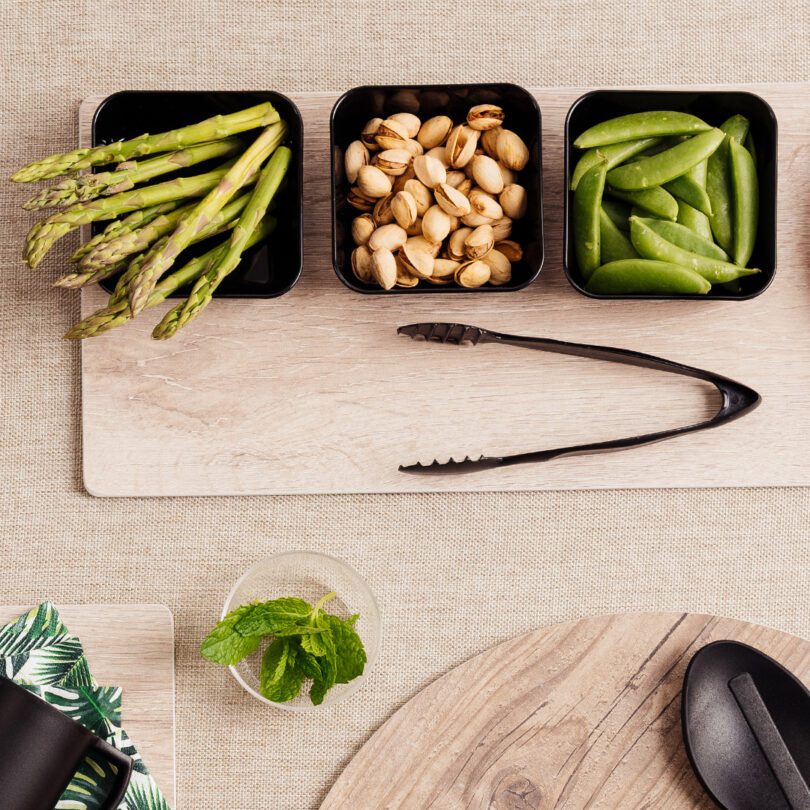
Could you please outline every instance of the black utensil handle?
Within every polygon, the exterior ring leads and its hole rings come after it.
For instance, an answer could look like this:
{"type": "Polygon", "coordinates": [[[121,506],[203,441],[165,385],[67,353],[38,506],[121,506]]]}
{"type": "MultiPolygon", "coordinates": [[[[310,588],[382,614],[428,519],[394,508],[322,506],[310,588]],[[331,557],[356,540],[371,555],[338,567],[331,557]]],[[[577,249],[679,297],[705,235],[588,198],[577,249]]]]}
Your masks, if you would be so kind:
{"type": "Polygon", "coordinates": [[[133,763],[131,758],[103,740],[97,739],[91,748],[97,751],[112,764],[118,768],[115,785],[113,790],[99,810],[117,810],[123,799],[129,784],[133,767],[133,763]]]}
{"type": "Polygon", "coordinates": [[[729,686],[743,714],[792,810],[810,810],[810,791],[764,702],[750,673],[745,672],[729,681],[729,686]]]}

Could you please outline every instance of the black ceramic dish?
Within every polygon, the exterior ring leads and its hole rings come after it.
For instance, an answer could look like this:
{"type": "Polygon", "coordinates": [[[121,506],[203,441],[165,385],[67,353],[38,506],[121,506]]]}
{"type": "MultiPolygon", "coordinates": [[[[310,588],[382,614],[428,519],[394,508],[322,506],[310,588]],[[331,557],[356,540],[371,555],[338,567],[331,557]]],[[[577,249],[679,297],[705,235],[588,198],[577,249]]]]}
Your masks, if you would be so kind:
{"type": "Polygon", "coordinates": [[[351,89],[338,99],[331,113],[332,227],[333,266],[338,278],[353,291],[371,294],[486,293],[506,292],[522,289],[536,279],[543,265],[542,156],[541,113],[534,98],[527,90],[512,84],[475,84],[469,85],[369,86],[351,89]],[[482,103],[496,103],[505,110],[505,127],[516,132],[526,143],[530,151],[530,160],[520,179],[528,194],[528,208],[524,219],[515,222],[511,238],[519,242],[524,248],[524,258],[512,266],[513,278],[509,284],[468,289],[454,285],[440,286],[421,284],[412,288],[395,288],[389,291],[359,281],[351,271],[350,258],[354,245],[351,239],[351,221],[361,213],[346,203],[348,186],[341,169],[343,153],[350,143],[358,139],[365,122],[374,117],[384,117],[399,112],[414,112],[423,120],[436,115],[447,115],[460,124],[470,107],[482,103]]]}
{"type": "Polygon", "coordinates": [[[776,267],[777,124],[773,109],[762,98],[750,92],[716,91],[597,90],[580,97],[569,110],[565,126],[565,174],[564,265],[566,276],[574,288],[588,297],[605,299],[710,300],[746,300],[761,294],[772,282],[776,267]],[[742,114],[749,119],[757,153],[757,164],[760,188],[760,210],[757,242],[749,265],[762,269],[762,273],[741,279],[739,294],[716,285],[707,295],[595,295],[583,289],[575,258],[573,229],[571,223],[573,193],[570,189],[570,178],[581,152],[573,147],[574,140],[588,128],[604,120],[626,114],[650,110],[672,110],[688,112],[700,117],[713,126],[718,126],[733,114],[742,114]]]}
{"type": "MultiPolygon", "coordinates": [[[[285,142],[293,150],[293,162],[271,210],[278,223],[274,232],[267,241],[247,251],[237,269],[223,281],[215,294],[219,297],[252,298],[271,298],[284,294],[294,286],[301,274],[303,255],[303,124],[297,106],[282,94],[271,92],[123,91],[107,97],[94,115],[92,137],[94,145],[135,137],[145,132],[155,133],[194,123],[218,114],[227,114],[267,101],[274,106],[289,128],[285,142]]],[[[181,261],[203,253],[221,240],[221,236],[193,246],[183,253],[181,261]]],[[[183,174],[199,174],[214,168],[219,161],[209,161],[186,170],[183,174]]],[[[247,147],[258,134],[259,129],[239,135],[247,147]]],[[[114,287],[116,276],[101,283],[109,291],[114,287]]],[[[106,222],[94,225],[94,233],[104,229],[106,222]]],[[[182,288],[174,296],[185,294],[182,288]]]]}

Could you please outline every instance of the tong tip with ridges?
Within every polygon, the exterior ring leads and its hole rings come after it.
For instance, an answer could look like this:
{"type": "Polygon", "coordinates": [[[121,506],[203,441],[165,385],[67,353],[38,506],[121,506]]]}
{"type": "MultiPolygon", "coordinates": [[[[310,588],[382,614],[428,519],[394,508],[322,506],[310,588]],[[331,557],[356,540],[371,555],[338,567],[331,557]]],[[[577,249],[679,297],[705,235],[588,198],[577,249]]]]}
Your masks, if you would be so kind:
{"type": "Polygon", "coordinates": [[[426,322],[406,325],[398,328],[397,333],[409,336],[413,339],[423,338],[427,341],[455,344],[459,345],[465,342],[469,342],[475,345],[480,341],[485,332],[482,328],[457,323],[437,322],[426,322]]]}

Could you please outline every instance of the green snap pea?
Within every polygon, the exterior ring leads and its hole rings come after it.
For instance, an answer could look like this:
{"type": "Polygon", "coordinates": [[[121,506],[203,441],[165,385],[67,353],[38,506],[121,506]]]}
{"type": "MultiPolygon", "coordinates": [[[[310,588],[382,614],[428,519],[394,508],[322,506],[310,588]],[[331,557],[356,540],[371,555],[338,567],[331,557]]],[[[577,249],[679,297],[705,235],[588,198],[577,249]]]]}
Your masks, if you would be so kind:
{"type": "Polygon", "coordinates": [[[671,111],[648,111],[621,116],[597,124],[584,132],[573,142],[577,148],[584,149],[644,138],[673,135],[701,133],[712,128],[701,119],[686,113],[671,111]]]}
{"type": "Polygon", "coordinates": [[[668,262],[686,267],[695,271],[711,283],[721,284],[745,276],[761,272],[757,269],[750,269],[690,252],[666,240],[654,231],[639,218],[631,216],[631,240],[636,250],[644,258],[668,262]]]}
{"type": "Polygon", "coordinates": [[[733,210],[729,148],[729,141],[734,140],[741,143],[747,138],[750,127],[748,120],[743,115],[735,115],[726,120],[719,128],[727,135],[723,142],[708,160],[706,191],[711,202],[712,211],[709,216],[712,232],[715,240],[727,253],[733,253],[733,210]]]}
{"type": "Polygon", "coordinates": [[[609,145],[601,148],[590,149],[583,154],[577,163],[572,176],[570,186],[571,190],[575,190],[580,180],[588,170],[596,165],[604,158],[607,162],[607,168],[611,169],[659,142],[658,138],[646,138],[633,141],[609,145]]]}
{"type": "Polygon", "coordinates": [[[733,139],[729,141],[733,207],[733,255],[736,263],[744,266],[750,259],[756,240],[759,211],[759,194],[757,173],[752,156],[737,140],[733,139]]]}
{"type": "Polygon", "coordinates": [[[607,162],[604,160],[587,171],[580,181],[574,194],[573,211],[573,221],[576,258],[580,272],[586,280],[600,263],[600,213],[607,169],[607,162]]]}
{"type": "Polygon", "coordinates": [[[698,235],[710,240],[712,240],[713,236],[708,216],[699,211],[685,202],[679,200],[677,222],[690,229],[698,235]]]}
{"type": "Polygon", "coordinates": [[[629,239],[614,223],[603,207],[600,211],[600,258],[602,264],[624,259],[639,258],[638,254],[629,239]]]}
{"type": "Polygon", "coordinates": [[[625,232],[629,232],[629,218],[631,214],[631,207],[625,203],[605,197],[602,201],[602,209],[607,214],[618,229],[625,232]]]}
{"type": "Polygon", "coordinates": [[[679,177],[665,184],[664,188],[680,200],[684,201],[703,213],[707,215],[712,214],[711,202],[706,190],[706,179],[707,161],[703,161],[679,177]]]}
{"type": "Polygon", "coordinates": [[[698,273],[688,268],[668,262],[640,259],[630,259],[608,263],[596,269],[585,286],[586,291],[597,294],[707,294],[711,288],[711,284],[698,273]]]}
{"type": "Polygon", "coordinates": [[[608,181],[611,187],[627,190],[639,190],[662,185],[677,178],[713,154],[724,139],[724,133],[718,129],[709,129],[665,151],[638,161],[614,168],[608,174],[608,181]]]}
{"type": "Polygon", "coordinates": [[[742,144],[746,139],[750,130],[750,122],[745,116],[739,115],[735,115],[727,119],[724,123],[720,125],[720,129],[732,139],[737,141],[742,144]]]}
{"type": "Polygon", "coordinates": [[[750,130],[745,140],[744,145],[751,155],[755,166],[758,164],[757,154],[754,140],[753,135],[750,130]]]}
{"type": "Polygon", "coordinates": [[[648,218],[639,218],[645,225],[657,233],[661,237],[684,250],[721,261],[726,262],[730,261],[728,254],[709,238],[703,237],[681,224],[665,220],[648,218]]]}
{"type": "Polygon", "coordinates": [[[643,157],[651,156],[667,150],[680,143],[686,140],[690,136],[683,135],[678,136],[673,136],[660,139],[656,145],[650,147],[640,154],[643,157]]]}
{"type": "Polygon", "coordinates": [[[635,191],[618,190],[607,185],[606,192],[613,197],[642,209],[652,215],[674,221],[677,217],[678,211],[678,204],[676,199],[664,189],[659,187],[635,191]]]}

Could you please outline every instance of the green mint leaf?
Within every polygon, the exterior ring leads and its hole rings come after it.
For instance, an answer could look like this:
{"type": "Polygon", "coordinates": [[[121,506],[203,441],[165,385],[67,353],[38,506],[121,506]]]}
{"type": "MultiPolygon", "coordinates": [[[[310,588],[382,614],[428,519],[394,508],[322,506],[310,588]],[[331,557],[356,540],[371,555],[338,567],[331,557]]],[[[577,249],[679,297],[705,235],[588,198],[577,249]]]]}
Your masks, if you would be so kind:
{"type": "Polygon", "coordinates": [[[315,705],[320,705],[323,701],[327,693],[335,683],[336,671],[336,659],[333,646],[326,654],[317,659],[320,669],[320,676],[313,677],[313,681],[310,691],[310,696],[311,702],[315,705]]]}
{"type": "Polygon", "coordinates": [[[320,659],[312,655],[299,646],[297,651],[296,664],[299,669],[304,673],[305,677],[315,680],[323,679],[323,671],[320,663],[320,659]]]}
{"type": "Polygon", "coordinates": [[[282,631],[293,625],[305,625],[314,608],[304,600],[293,597],[283,597],[255,605],[254,609],[238,621],[236,628],[239,633],[245,636],[277,635],[282,631]]]}
{"type": "Polygon", "coordinates": [[[201,648],[201,654],[206,658],[216,663],[224,665],[234,665],[258,649],[260,637],[244,637],[237,631],[236,626],[239,622],[250,615],[258,606],[253,604],[239,607],[227,615],[215,626],[202,643],[201,648]]]}
{"type": "Polygon", "coordinates": [[[281,638],[273,641],[266,650],[263,657],[260,681],[260,692],[266,698],[274,702],[286,702],[296,697],[299,693],[305,676],[303,671],[296,664],[296,647],[289,639],[281,638]]]}
{"type": "Polygon", "coordinates": [[[347,683],[363,674],[367,657],[362,641],[353,626],[358,617],[354,616],[343,622],[339,617],[327,614],[326,618],[329,628],[329,635],[334,644],[336,656],[336,664],[335,683],[347,683]]]}
{"type": "Polygon", "coordinates": [[[289,626],[281,628],[275,631],[274,635],[277,637],[288,637],[292,636],[318,634],[324,632],[321,628],[310,626],[312,625],[289,625],[289,626]]]}
{"type": "MultiPolygon", "coordinates": [[[[302,636],[300,640],[303,648],[309,653],[315,656],[320,657],[326,655],[329,647],[329,641],[326,637],[329,632],[329,626],[327,618],[327,614],[323,613],[317,606],[310,615],[307,625],[320,631],[320,632],[302,636]]],[[[328,597],[326,597],[318,603],[319,605],[328,597]]]]}

